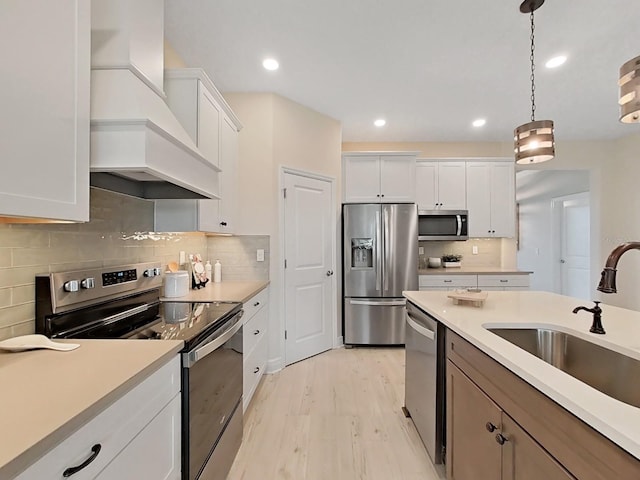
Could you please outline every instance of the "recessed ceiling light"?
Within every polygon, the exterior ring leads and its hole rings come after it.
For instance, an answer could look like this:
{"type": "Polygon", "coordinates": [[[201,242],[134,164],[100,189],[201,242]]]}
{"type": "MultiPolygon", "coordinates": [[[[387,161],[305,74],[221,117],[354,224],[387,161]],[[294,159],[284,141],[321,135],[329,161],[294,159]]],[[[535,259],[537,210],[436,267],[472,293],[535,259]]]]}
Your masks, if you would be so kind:
{"type": "Polygon", "coordinates": [[[562,65],[566,62],[567,58],[566,56],[562,55],[560,55],[552,58],[546,62],[545,66],[548,68],[554,68],[558,67],[562,65]]]}
{"type": "Polygon", "coordinates": [[[263,61],[263,67],[268,70],[273,71],[277,70],[279,68],[279,64],[278,61],[272,58],[268,58],[263,61]]]}
{"type": "Polygon", "coordinates": [[[382,126],[386,125],[386,120],[382,119],[378,119],[374,121],[374,125],[378,127],[382,127],[382,126]]]}
{"type": "Polygon", "coordinates": [[[481,127],[485,125],[486,123],[486,119],[484,119],[480,118],[482,119],[477,119],[472,122],[472,125],[475,127],[481,127]]]}

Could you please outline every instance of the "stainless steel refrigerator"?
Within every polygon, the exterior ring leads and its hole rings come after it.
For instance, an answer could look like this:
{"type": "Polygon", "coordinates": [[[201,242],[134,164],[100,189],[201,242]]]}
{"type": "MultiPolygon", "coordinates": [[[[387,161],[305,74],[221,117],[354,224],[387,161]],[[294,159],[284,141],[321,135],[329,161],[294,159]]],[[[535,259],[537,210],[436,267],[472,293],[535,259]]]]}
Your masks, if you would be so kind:
{"type": "Polygon", "coordinates": [[[405,340],[405,319],[404,314],[405,300],[402,296],[402,290],[418,290],[418,217],[416,204],[344,204],[343,209],[343,321],[344,343],[348,345],[402,345],[405,340]]]}

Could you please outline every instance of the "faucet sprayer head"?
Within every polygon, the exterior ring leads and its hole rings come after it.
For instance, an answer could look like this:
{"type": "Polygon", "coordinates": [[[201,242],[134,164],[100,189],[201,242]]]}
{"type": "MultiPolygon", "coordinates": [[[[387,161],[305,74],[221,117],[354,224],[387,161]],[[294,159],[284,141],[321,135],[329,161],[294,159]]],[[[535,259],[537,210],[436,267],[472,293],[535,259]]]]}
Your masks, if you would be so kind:
{"type": "Polygon", "coordinates": [[[605,267],[601,274],[601,279],[599,284],[596,290],[606,293],[617,293],[616,282],[616,275],[617,269],[609,267],[605,267]]]}

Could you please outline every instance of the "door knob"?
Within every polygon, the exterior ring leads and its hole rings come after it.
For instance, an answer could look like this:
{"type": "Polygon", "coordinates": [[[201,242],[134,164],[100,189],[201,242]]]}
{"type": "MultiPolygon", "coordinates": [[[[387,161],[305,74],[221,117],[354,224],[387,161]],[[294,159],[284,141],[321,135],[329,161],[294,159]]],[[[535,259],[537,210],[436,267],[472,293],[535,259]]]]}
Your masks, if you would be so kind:
{"type": "Polygon", "coordinates": [[[328,270],[326,273],[326,277],[327,275],[328,277],[333,275],[334,272],[332,270],[328,270]]]}
{"type": "Polygon", "coordinates": [[[563,259],[561,259],[560,262],[562,264],[566,263],[567,262],[563,259]]]}

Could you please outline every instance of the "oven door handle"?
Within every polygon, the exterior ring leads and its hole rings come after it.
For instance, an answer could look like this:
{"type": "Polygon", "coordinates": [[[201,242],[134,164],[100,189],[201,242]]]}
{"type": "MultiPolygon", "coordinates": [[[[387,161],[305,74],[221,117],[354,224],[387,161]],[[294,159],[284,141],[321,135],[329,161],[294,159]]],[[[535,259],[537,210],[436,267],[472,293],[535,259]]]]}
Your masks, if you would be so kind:
{"type": "Polygon", "coordinates": [[[236,321],[226,330],[223,333],[201,347],[191,352],[185,353],[183,355],[183,366],[186,368],[190,368],[200,360],[219,348],[241,329],[243,325],[242,318],[244,311],[240,311],[235,316],[236,321]]]}

